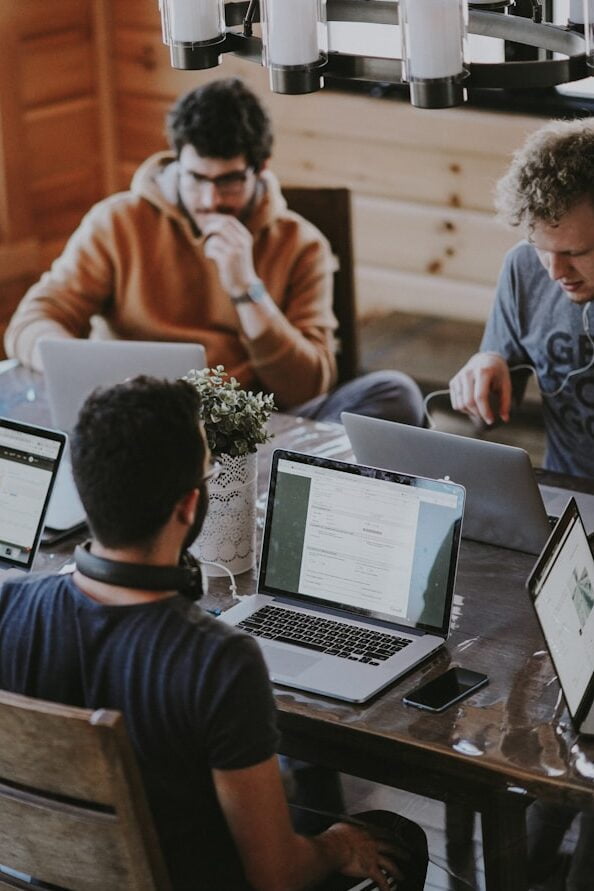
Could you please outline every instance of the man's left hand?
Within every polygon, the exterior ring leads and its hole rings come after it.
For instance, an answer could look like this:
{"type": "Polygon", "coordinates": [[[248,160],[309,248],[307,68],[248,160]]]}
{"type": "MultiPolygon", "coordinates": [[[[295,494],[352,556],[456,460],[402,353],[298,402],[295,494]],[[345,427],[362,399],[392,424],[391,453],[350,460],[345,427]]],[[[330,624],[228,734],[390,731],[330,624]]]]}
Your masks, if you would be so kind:
{"type": "Polygon", "coordinates": [[[216,263],[222,285],[230,296],[238,296],[245,292],[257,277],[253,262],[253,239],[246,227],[234,216],[223,214],[210,214],[208,220],[202,229],[205,239],[205,255],[216,263]]]}

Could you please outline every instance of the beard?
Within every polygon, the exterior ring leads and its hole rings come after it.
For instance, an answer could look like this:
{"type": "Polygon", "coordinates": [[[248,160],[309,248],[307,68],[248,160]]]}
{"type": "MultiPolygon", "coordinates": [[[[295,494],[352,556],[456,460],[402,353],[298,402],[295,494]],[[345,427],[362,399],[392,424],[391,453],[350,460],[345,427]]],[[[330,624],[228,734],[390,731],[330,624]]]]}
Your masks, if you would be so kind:
{"type": "Polygon", "coordinates": [[[206,484],[199,486],[199,500],[195,518],[185,537],[182,550],[185,551],[192,545],[198,536],[202,528],[208,509],[208,490],[206,484]]]}

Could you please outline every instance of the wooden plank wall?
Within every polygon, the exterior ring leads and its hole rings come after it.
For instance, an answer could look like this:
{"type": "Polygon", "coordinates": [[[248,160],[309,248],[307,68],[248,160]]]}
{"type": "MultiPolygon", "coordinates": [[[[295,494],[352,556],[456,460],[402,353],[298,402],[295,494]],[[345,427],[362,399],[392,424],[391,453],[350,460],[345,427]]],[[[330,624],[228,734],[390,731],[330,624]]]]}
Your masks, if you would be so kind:
{"type": "Polygon", "coordinates": [[[2,0],[0,7],[0,223],[0,332],[26,286],[52,261],[88,207],[105,194],[127,186],[134,169],[150,153],[165,147],[164,115],[172,100],[183,91],[212,78],[239,74],[262,96],[272,112],[277,134],[273,167],[285,185],[344,185],[352,189],[359,315],[398,309],[468,319],[485,318],[503,253],[517,238],[496,223],[491,208],[491,190],[514,148],[540,123],[538,119],[463,109],[419,111],[404,103],[327,91],[298,98],[270,94],[264,69],[227,55],[220,68],[205,72],[180,72],[170,68],[167,49],[163,46],[156,0],[59,0],[48,16],[46,0],[2,0]]]}
{"type": "Polygon", "coordinates": [[[57,253],[86,210],[113,185],[107,178],[108,163],[102,121],[109,120],[105,75],[108,71],[97,36],[110,8],[106,0],[61,0],[49,9],[46,0],[2,0],[0,9],[0,189],[0,342],[6,323],[23,293],[57,253]]]}

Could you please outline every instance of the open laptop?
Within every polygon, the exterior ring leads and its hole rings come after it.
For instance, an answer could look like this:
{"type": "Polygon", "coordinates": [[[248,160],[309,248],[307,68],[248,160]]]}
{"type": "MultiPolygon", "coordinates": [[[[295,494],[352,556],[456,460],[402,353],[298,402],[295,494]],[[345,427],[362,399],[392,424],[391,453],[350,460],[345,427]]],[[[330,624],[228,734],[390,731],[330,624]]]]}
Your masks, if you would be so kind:
{"type": "MultiPolygon", "coordinates": [[[[151,342],[120,340],[96,340],[63,338],[42,340],[39,346],[44,372],[52,424],[69,434],[75,426],[80,408],[89,394],[98,386],[110,386],[141,374],[172,380],[182,377],[192,369],[202,369],[205,365],[205,352],[203,346],[189,343],[151,342]]],[[[47,516],[47,526],[54,530],[71,530],[85,521],[85,514],[72,477],[70,462],[67,455],[61,468],[47,516]]]]}
{"type": "Polygon", "coordinates": [[[66,443],[66,436],[60,432],[0,417],[0,570],[30,570],[36,555],[50,498],[66,443]]]}
{"type": "Polygon", "coordinates": [[[222,614],[221,619],[254,635],[260,644],[273,682],[353,702],[365,701],[440,648],[448,636],[464,503],[463,486],[281,450],[273,455],[257,592],[222,614]]]}
{"type": "MultiPolygon", "coordinates": [[[[365,464],[438,478],[448,478],[461,483],[466,489],[466,503],[462,536],[467,538],[533,554],[540,552],[551,531],[550,514],[559,515],[559,494],[563,491],[546,486],[539,488],[528,454],[520,448],[343,412],[341,417],[357,460],[365,464]]],[[[594,497],[576,494],[588,512],[588,532],[594,531],[594,497]]]]}
{"type": "Polygon", "coordinates": [[[528,589],[575,728],[580,733],[594,734],[594,561],[576,501],[572,498],[558,521],[527,582],[528,589]]]}

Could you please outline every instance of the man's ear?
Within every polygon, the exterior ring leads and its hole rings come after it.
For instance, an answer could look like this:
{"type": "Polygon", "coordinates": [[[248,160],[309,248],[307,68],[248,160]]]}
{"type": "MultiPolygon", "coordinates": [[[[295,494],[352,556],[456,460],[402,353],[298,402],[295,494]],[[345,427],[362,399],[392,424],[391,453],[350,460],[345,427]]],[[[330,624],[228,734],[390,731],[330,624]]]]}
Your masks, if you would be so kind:
{"type": "Polygon", "coordinates": [[[185,525],[190,526],[194,522],[196,515],[200,498],[200,492],[198,487],[187,492],[178,502],[176,506],[176,515],[179,521],[185,525]]]}
{"type": "Polygon", "coordinates": [[[266,158],[260,165],[259,168],[258,173],[262,173],[264,170],[268,169],[270,159],[266,158]]]}

